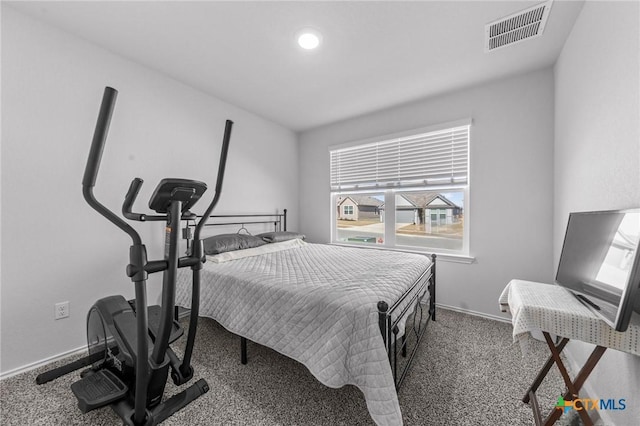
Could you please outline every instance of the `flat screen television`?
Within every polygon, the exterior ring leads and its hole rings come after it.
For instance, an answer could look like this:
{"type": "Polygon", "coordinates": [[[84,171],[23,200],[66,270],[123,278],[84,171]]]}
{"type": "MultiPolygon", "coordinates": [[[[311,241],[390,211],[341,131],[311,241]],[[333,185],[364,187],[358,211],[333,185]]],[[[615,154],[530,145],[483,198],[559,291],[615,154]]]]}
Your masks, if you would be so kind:
{"type": "Polygon", "coordinates": [[[626,331],[633,311],[640,312],[640,209],[588,212],[578,212],[570,214],[556,277],[556,283],[570,290],[576,297],[617,331],[626,331]]]}

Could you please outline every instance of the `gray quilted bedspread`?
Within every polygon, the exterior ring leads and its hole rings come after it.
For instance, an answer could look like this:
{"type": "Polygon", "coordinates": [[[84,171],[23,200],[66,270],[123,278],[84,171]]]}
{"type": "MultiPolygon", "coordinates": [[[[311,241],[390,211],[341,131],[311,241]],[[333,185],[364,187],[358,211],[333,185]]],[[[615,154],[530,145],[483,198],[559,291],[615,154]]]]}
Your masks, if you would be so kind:
{"type": "MultiPolygon", "coordinates": [[[[207,262],[202,270],[200,315],[213,318],[230,331],[273,349],[305,365],[319,381],[329,387],[336,388],[349,384],[357,386],[363,393],[372,419],[379,425],[401,425],[402,417],[392,375],[378,323],[377,302],[383,300],[392,304],[432,263],[427,256],[389,251],[353,248],[316,244],[308,244],[302,247],[221,263],[207,262]]],[[[184,269],[178,275],[177,305],[189,306],[191,297],[191,271],[184,269]]]]}

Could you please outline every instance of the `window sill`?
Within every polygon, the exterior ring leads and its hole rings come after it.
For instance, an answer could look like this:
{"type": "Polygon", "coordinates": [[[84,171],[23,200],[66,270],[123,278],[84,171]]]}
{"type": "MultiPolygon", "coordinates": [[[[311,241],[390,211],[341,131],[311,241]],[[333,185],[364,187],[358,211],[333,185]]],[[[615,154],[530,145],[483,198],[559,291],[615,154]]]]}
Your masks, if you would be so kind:
{"type": "MultiPolygon", "coordinates": [[[[387,250],[419,254],[428,255],[432,254],[432,252],[393,247],[387,247],[375,245],[368,246],[368,245],[347,244],[338,242],[333,242],[329,245],[358,248],[366,248],[382,250],[387,250]]],[[[470,264],[474,263],[476,259],[470,256],[458,254],[442,253],[434,252],[437,257],[437,261],[443,261],[455,263],[470,264]]]]}

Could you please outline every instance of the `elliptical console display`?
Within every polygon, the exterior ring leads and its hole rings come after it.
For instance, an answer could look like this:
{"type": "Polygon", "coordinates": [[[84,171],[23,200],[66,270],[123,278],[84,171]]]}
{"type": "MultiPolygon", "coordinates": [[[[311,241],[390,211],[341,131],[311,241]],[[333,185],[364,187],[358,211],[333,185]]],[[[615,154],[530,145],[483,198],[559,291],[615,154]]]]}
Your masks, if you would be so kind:
{"type": "Polygon", "coordinates": [[[165,255],[163,259],[148,261],[145,247],[138,232],[119,216],[97,201],[93,192],[117,94],[115,89],[106,86],[83,179],[83,195],[88,204],[103,216],[131,237],[130,260],[125,272],[134,284],[135,298],[128,301],[120,294],[99,299],[91,308],[87,316],[88,355],[82,359],[39,375],[35,382],[42,384],[83,367],[89,367],[81,373],[81,379],[70,386],[83,413],[110,404],[126,425],[156,425],[208,391],[209,387],[204,379],[200,379],[186,389],[163,402],[162,398],[169,372],[175,385],[183,385],[193,378],[193,369],[190,363],[196,335],[199,305],[200,271],[205,260],[200,233],[220,197],[233,122],[226,120],[214,197],[196,227],[193,238],[193,248],[189,256],[179,257],[178,246],[181,221],[197,219],[190,210],[207,190],[206,183],[185,179],[163,179],[153,193],[148,205],[156,214],[133,213],[132,207],[143,183],[142,179],[136,177],[131,184],[122,208],[124,218],[137,221],[166,221],[165,255]],[[182,361],[169,346],[185,333],[175,315],[176,274],[179,267],[190,267],[192,271],[192,300],[186,346],[182,361]],[[163,272],[161,305],[147,306],[146,281],[149,273],[163,272]]]}

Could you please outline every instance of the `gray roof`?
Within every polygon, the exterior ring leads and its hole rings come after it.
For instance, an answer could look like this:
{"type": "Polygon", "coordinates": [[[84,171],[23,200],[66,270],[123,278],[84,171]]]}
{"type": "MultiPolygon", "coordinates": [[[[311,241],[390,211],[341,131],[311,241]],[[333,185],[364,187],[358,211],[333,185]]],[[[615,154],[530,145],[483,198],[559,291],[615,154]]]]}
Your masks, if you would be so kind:
{"type": "Polygon", "coordinates": [[[401,194],[401,196],[416,207],[420,208],[424,208],[437,199],[439,199],[450,207],[459,207],[445,197],[438,193],[418,193],[416,194],[401,194]]]}
{"type": "Polygon", "coordinates": [[[425,208],[436,199],[439,199],[447,205],[440,206],[438,207],[445,208],[460,208],[457,205],[439,193],[435,192],[425,192],[423,193],[408,193],[398,194],[401,196],[414,207],[403,206],[397,208],[401,209],[414,208],[425,208]]]}
{"type": "Polygon", "coordinates": [[[342,196],[338,198],[337,204],[339,205],[343,203],[347,198],[351,199],[356,205],[361,206],[373,206],[378,207],[383,206],[384,202],[376,198],[370,196],[362,195],[350,195],[348,196],[342,196]]]}

